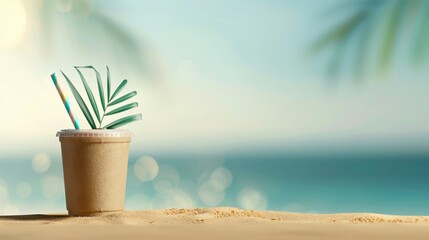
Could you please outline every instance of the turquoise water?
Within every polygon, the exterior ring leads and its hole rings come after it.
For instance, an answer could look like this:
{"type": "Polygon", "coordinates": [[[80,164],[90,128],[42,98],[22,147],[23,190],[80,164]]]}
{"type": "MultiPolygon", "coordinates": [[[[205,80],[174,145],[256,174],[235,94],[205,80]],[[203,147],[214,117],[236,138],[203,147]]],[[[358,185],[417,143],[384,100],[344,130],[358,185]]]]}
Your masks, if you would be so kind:
{"type": "MultiPolygon", "coordinates": [[[[147,153],[131,154],[127,182],[126,209],[150,209],[155,208],[229,206],[245,208],[325,213],[342,212],[370,212],[409,215],[429,215],[429,153],[372,153],[310,154],[282,152],[262,151],[250,153],[231,152],[219,155],[175,153],[147,153]]],[[[0,160],[0,214],[61,212],[65,211],[64,189],[62,179],[62,167],[59,156],[48,156],[48,163],[39,160],[39,167],[31,156],[0,160]]]]}

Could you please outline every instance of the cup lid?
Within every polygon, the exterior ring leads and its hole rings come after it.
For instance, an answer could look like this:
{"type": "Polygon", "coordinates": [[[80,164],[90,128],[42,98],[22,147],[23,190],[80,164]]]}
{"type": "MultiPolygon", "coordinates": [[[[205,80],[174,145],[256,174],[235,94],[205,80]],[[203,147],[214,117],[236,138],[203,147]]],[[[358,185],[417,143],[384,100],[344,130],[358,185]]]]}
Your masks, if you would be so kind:
{"type": "Polygon", "coordinates": [[[70,129],[64,129],[62,130],[57,132],[56,135],[58,137],[132,137],[133,135],[131,131],[122,129],[86,129],[82,130],[70,129]]]}

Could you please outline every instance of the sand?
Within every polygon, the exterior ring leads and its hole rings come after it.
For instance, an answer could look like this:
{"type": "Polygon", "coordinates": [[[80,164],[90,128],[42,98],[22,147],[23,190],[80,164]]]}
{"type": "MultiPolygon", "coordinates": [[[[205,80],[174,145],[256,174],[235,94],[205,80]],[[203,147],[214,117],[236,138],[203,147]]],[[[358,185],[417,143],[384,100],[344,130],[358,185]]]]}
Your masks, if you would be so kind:
{"type": "Polygon", "coordinates": [[[357,214],[306,214],[283,212],[243,210],[234,208],[211,208],[209,209],[177,209],[138,211],[131,211],[101,214],[93,217],[69,217],[64,214],[50,215],[36,215],[0,216],[0,239],[102,239],[106,240],[115,239],[172,239],[176,240],[183,239],[294,239],[382,239],[429,239],[429,217],[397,216],[361,213],[357,214]]]}

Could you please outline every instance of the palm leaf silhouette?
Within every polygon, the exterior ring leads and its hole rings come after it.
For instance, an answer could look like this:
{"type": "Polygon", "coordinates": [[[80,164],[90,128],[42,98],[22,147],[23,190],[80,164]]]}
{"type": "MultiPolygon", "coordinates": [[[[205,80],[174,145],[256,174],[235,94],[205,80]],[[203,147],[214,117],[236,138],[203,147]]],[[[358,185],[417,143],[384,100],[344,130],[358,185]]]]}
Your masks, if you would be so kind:
{"type": "Polygon", "coordinates": [[[105,54],[112,59],[127,66],[131,66],[139,70],[146,71],[149,65],[145,64],[143,51],[144,45],[141,41],[137,41],[135,37],[122,26],[113,20],[106,14],[100,10],[98,5],[106,4],[103,2],[94,3],[94,1],[80,0],[67,1],[55,0],[40,0],[40,6],[33,6],[34,3],[28,1],[28,9],[37,12],[43,39],[43,48],[48,52],[52,52],[56,34],[63,35],[71,35],[71,41],[77,43],[74,47],[75,51],[85,52],[89,50],[96,52],[105,54]],[[62,6],[69,4],[69,6],[62,6]]]}
{"type": "Polygon", "coordinates": [[[335,11],[330,11],[330,15],[347,7],[353,7],[357,10],[352,13],[347,19],[320,37],[310,48],[310,54],[314,55],[326,49],[331,51],[332,57],[327,68],[328,77],[339,77],[341,70],[345,69],[344,59],[347,58],[353,63],[351,67],[354,75],[356,79],[362,79],[365,74],[369,72],[368,63],[373,63],[377,72],[384,73],[390,69],[399,43],[398,38],[405,30],[409,33],[411,28],[414,32],[412,44],[408,44],[410,52],[411,60],[417,63],[422,63],[429,55],[429,30],[427,26],[429,25],[429,1],[421,0],[370,0],[366,1],[350,1],[346,4],[335,7],[335,11]],[[376,44],[376,52],[372,52],[371,44],[376,44]]]}

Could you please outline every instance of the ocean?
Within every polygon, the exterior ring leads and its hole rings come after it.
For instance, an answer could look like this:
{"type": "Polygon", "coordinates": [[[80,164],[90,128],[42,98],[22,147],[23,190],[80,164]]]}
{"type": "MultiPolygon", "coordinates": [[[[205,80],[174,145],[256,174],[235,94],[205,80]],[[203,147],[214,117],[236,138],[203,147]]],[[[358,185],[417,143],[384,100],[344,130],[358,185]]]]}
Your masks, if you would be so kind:
{"type": "MultiPolygon", "coordinates": [[[[294,153],[286,151],[252,151],[250,152],[229,152],[221,154],[169,153],[131,153],[129,162],[125,208],[130,210],[168,208],[229,206],[250,209],[279,210],[308,213],[365,212],[406,215],[429,215],[429,153],[404,152],[400,153],[384,152],[357,152],[325,153],[309,152],[294,153]]],[[[4,158],[0,160],[0,214],[58,213],[66,211],[62,173],[62,166],[59,154],[43,154],[36,157],[32,156],[4,158]]]]}

